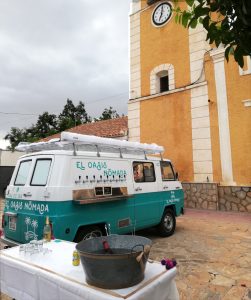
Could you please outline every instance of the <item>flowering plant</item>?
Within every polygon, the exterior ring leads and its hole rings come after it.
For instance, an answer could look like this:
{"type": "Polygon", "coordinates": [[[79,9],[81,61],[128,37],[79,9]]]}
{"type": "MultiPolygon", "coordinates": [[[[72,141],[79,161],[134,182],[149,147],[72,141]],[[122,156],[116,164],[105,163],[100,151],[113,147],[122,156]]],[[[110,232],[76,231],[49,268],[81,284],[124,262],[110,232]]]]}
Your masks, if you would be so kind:
{"type": "Polygon", "coordinates": [[[176,266],[177,264],[176,260],[174,259],[167,259],[165,258],[161,260],[161,264],[164,265],[165,265],[166,269],[168,270],[176,266]]]}

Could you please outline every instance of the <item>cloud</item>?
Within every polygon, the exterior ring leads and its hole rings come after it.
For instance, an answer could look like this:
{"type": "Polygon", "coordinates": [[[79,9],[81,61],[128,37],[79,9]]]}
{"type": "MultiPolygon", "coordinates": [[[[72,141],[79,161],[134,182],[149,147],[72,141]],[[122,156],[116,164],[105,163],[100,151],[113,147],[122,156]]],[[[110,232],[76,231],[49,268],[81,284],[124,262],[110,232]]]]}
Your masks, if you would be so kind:
{"type": "MultiPolygon", "coordinates": [[[[129,6],[130,0],[111,0],[107,1],[99,0],[91,1],[45,0],[41,1],[27,0],[15,0],[9,1],[5,0],[0,2],[0,111],[8,112],[31,113],[41,114],[45,111],[57,114],[62,110],[67,98],[72,99],[76,105],[80,100],[85,102],[88,113],[95,117],[99,116],[104,108],[111,105],[120,113],[127,113],[129,64],[128,59],[128,32],[129,6]]],[[[12,126],[20,127],[29,126],[36,121],[36,117],[0,115],[0,135],[9,131],[12,126]]]]}

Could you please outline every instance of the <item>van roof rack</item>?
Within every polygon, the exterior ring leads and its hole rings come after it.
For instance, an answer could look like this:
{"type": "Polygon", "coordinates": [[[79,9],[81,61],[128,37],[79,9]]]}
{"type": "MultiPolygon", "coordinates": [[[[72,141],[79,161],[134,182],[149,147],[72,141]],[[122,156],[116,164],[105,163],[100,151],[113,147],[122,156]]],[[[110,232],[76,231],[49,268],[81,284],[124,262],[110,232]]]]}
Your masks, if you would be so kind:
{"type": "Polygon", "coordinates": [[[73,150],[75,155],[77,150],[90,151],[96,151],[98,156],[100,156],[100,152],[118,152],[122,158],[122,153],[127,153],[140,154],[144,153],[145,157],[148,154],[161,154],[164,150],[164,148],[155,144],[150,144],[135,142],[131,142],[124,140],[120,140],[109,138],[105,138],[96,136],[86,135],[68,132],[61,132],[61,138],[52,139],[47,142],[42,142],[30,143],[22,142],[15,148],[17,151],[28,152],[35,152],[45,150],[73,150]]]}

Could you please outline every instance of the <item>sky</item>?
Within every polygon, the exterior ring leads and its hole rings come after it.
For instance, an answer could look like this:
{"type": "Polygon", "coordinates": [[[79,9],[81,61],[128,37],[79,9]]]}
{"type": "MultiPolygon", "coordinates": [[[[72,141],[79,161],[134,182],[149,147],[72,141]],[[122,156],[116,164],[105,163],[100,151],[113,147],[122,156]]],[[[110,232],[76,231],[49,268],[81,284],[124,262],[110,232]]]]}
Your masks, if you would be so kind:
{"type": "Polygon", "coordinates": [[[46,111],[58,115],[62,110],[68,97],[76,106],[80,100],[85,103],[88,114],[94,117],[99,117],[104,109],[111,106],[120,114],[127,114],[127,108],[129,85],[129,22],[130,0],[76,0],[72,1],[66,0],[0,0],[0,148],[4,148],[3,137],[14,127],[22,128],[29,127],[36,122],[38,116],[46,111]]]}

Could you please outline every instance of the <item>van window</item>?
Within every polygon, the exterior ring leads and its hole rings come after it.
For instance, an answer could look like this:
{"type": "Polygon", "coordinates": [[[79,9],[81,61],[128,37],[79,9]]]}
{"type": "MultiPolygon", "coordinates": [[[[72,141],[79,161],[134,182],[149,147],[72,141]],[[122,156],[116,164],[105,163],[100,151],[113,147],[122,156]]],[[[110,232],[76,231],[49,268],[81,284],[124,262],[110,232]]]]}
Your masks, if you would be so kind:
{"type": "Polygon", "coordinates": [[[29,174],[29,172],[31,165],[32,160],[26,160],[28,161],[23,161],[20,163],[18,171],[16,176],[14,185],[20,186],[24,186],[26,182],[27,178],[29,174]]]}
{"type": "Polygon", "coordinates": [[[155,176],[154,167],[153,163],[149,162],[133,162],[133,170],[134,178],[135,182],[154,182],[155,180],[155,176]]]}
{"type": "Polygon", "coordinates": [[[45,186],[46,185],[49,172],[51,163],[51,159],[38,159],[35,166],[31,182],[31,185],[41,186],[45,186]]]}
{"type": "Polygon", "coordinates": [[[175,180],[175,178],[172,166],[170,162],[165,161],[161,161],[160,163],[161,169],[162,180],[164,181],[171,180],[175,180]]]}

